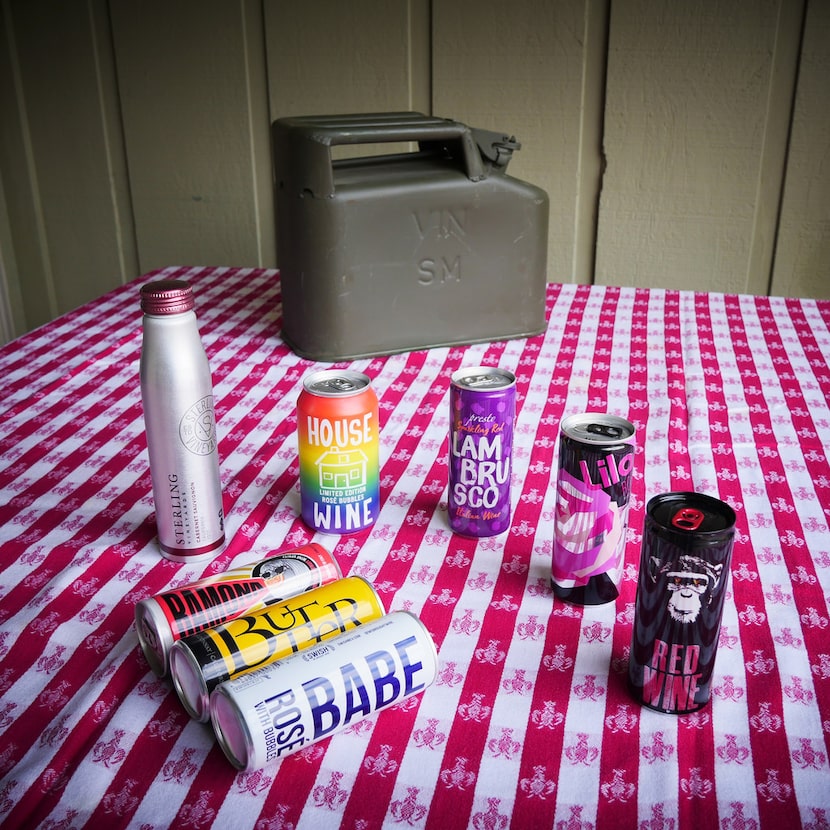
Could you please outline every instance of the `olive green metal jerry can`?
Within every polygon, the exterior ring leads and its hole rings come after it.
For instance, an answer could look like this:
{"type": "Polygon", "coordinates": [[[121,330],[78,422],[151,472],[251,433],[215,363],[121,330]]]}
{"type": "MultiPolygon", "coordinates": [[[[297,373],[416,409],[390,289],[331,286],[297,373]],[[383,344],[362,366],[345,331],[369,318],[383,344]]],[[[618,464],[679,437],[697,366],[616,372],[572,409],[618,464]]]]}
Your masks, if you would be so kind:
{"type": "Polygon", "coordinates": [[[542,189],[507,175],[506,167],[520,143],[505,135],[414,112],[282,118],[273,123],[278,266],[281,274],[284,340],[298,355],[320,361],[333,361],[442,346],[525,337],[544,330],[548,207],[548,196],[542,189]],[[398,141],[418,150],[334,160],[331,148],[338,145],[382,145],[398,141]]]}

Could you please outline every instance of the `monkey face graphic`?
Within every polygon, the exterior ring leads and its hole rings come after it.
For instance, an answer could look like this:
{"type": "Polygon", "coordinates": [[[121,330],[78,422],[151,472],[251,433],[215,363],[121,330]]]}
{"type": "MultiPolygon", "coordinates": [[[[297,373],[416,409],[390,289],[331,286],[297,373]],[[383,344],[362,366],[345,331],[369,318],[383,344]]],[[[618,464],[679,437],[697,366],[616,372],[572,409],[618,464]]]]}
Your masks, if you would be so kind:
{"type": "Polygon", "coordinates": [[[711,603],[713,594],[720,581],[723,566],[711,564],[695,556],[683,555],[678,560],[662,563],[652,556],[652,579],[656,582],[660,579],[665,579],[665,587],[668,595],[667,607],[670,617],[675,621],[685,625],[696,621],[703,607],[707,606],[711,603]]]}

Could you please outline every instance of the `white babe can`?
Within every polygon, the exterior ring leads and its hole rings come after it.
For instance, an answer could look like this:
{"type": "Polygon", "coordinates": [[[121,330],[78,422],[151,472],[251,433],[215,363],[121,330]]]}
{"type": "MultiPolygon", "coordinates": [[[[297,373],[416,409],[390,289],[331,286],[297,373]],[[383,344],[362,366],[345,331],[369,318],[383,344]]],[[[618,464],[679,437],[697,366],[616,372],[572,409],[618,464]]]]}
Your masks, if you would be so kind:
{"type": "Polygon", "coordinates": [[[211,720],[220,745],[229,761],[240,770],[252,770],[281,759],[409,697],[422,692],[434,681],[437,674],[437,652],[432,638],[419,618],[409,612],[397,611],[278,662],[227,681],[213,690],[210,700],[211,720]]]}

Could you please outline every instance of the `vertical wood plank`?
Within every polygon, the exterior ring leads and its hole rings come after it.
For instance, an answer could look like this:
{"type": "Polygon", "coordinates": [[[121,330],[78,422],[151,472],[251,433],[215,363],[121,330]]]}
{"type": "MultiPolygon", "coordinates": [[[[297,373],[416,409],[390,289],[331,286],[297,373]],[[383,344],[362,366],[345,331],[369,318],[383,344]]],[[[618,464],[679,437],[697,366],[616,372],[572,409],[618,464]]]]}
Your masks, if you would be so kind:
{"type": "Polygon", "coordinates": [[[244,44],[247,110],[249,119],[251,163],[249,172],[251,176],[251,191],[254,202],[256,261],[263,266],[274,267],[276,263],[276,242],[274,220],[275,215],[270,130],[269,86],[268,78],[264,12],[261,0],[243,0],[242,21],[244,44]]]}
{"type": "MultiPolygon", "coordinates": [[[[281,0],[265,0],[264,11],[271,120],[292,115],[359,113],[411,110],[430,113],[430,93],[429,0],[401,0],[391,3],[386,0],[355,0],[345,3],[335,0],[308,0],[302,4],[281,0]]],[[[382,147],[367,145],[331,148],[333,157],[369,155],[404,148],[382,147]]]]}
{"type": "Polygon", "coordinates": [[[810,0],[807,9],[784,191],[771,289],[774,294],[830,299],[830,109],[828,105],[828,90],[830,86],[830,3],[810,0]]]}
{"type": "Polygon", "coordinates": [[[0,347],[26,330],[22,299],[19,289],[18,272],[11,234],[8,209],[4,191],[2,175],[0,178],[0,347]]]}
{"type": "Polygon", "coordinates": [[[6,290],[7,316],[10,321],[10,330],[7,335],[21,333],[40,322],[45,322],[56,314],[54,301],[49,294],[48,265],[37,219],[36,196],[31,166],[30,142],[26,123],[17,44],[9,0],[4,0],[0,6],[0,111],[5,115],[0,121],[0,175],[2,179],[3,211],[0,217],[0,253],[6,290]],[[24,270],[28,276],[26,293],[22,291],[20,275],[24,270]]]}
{"type": "Polygon", "coordinates": [[[597,278],[599,282],[729,291],[766,293],[768,278],[768,241],[772,237],[775,212],[759,208],[758,199],[770,197],[769,177],[780,179],[781,137],[790,114],[776,90],[776,56],[783,61],[795,57],[776,50],[782,4],[775,0],[704,0],[678,3],[671,0],[618,0],[612,4],[605,125],[606,170],[601,197],[597,249],[597,278]]]}
{"type": "Polygon", "coordinates": [[[91,0],[83,5],[20,1],[3,3],[4,40],[11,63],[13,90],[4,87],[4,103],[13,98],[5,112],[12,114],[3,147],[3,176],[13,238],[26,326],[32,327],[93,298],[132,275],[135,265],[129,230],[129,206],[124,185],[122,145],[118,121],[104,0],[91,0]]]}
{"type": "Polygon", "coordinates": [[[780,4],[777,28],[771,67],[766,109],[764,137],[760,158],[755,201],[755,212],[746,279],[747,290],[757,294],[768,294],[772,279],[773,260],[787,161],[788,148],[805,9],[804,0],[789,0],[780,4]]]}
{"type": "Polygon", "coordinates": [[[112,24],[141,271],[170,264],[202,264],[248,266],[272,265],[272,205],[267,147],[267,102],[264,98],[264,53],[261,48],[261,16],[256,13],[257,4],[243,0],[183,0],[174,4],[153,0],[137,4],[126,0],[111,0],[112,24]]]}
{"type": "Polygon", "coordinates": [[[428,39],[429,33],[429,0],[352,0],[346,4],[338,0],[308,0],[301,4],[287,0],[264,0],[265,27],[272,118],[294,115],[333,114],[356,112],[379,112],[411,109],[428,112],[429,102],[428,39]]]}
{"type": "Polygon", "coordinates": [[[605,35],[608,3],[594,0],[562,0],[553,4],[542,0],[521,0],[508,4],[491,0],[457,0],[451,3],[438,1],[433,11],[433,96],[435,113],[479,127],[514,133],[523,147],[513,158],[507,172],[544,188],[550,196],[548,275],[551,280],[585,283],[592,281],[596,202],[601,166],[601,107],[605,57],[605,35]]]}

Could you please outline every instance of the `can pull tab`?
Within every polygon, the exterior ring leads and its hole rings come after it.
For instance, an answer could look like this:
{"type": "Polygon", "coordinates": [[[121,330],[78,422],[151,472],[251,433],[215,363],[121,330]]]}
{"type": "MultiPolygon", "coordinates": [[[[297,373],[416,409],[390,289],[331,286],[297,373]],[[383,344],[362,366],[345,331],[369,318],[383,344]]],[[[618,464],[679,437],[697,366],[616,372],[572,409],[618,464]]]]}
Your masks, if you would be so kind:
{"type": "Polygon", "coordinates": [[[615,440],[621,438],[623,434],[623,430],[619,427],[610,424],[596,423],[591,423],[586,426],[586,431],[591,434],[595,434],[611,440],[615,440]]]}
{"type": "Polygon", "coordinates": [[[703,512],[694,508],[680,508],[671,519],[671,524],[682,530],[693,531],[698,529],[702,523],[705,517],[703,512]]]}
{"type": "Polygon", "coordinates": [[[325,386],[334,391],[341,394],[355,391],[356,387],[355,383],[347,378],[337,377],[326,380],[325,386]]]}

